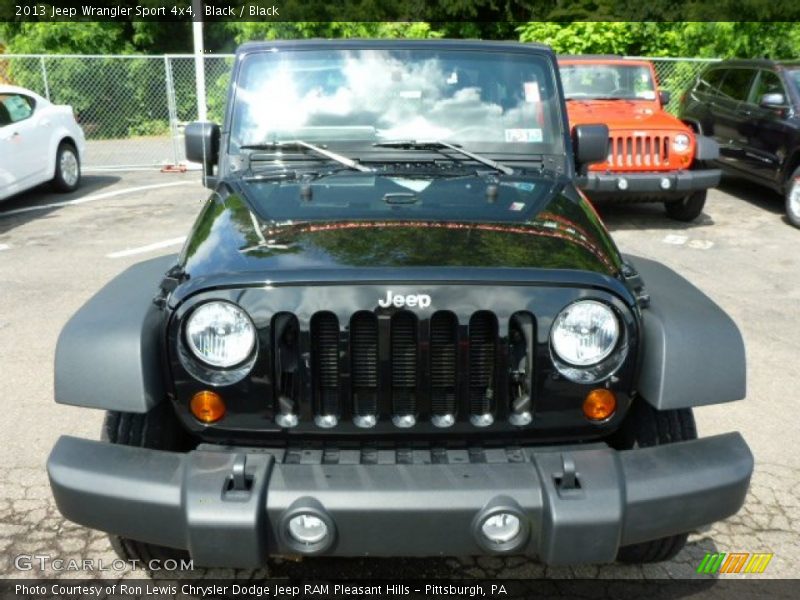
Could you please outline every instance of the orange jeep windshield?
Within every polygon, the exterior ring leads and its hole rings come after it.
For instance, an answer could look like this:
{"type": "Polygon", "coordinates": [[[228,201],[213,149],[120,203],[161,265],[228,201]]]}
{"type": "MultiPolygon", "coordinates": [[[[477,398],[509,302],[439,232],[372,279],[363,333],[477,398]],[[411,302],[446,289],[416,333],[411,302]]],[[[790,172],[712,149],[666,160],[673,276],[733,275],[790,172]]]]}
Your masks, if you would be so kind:
{"type": "Polygon", "coordinates": [[[561,64],[560,71],[566,100],[575,99],[585,99],[589,100],[604,99],[656,100],[656,94],[655,86],[649,67],[637,65],[603,64],[583,63],[579,64],[561,64]]]}

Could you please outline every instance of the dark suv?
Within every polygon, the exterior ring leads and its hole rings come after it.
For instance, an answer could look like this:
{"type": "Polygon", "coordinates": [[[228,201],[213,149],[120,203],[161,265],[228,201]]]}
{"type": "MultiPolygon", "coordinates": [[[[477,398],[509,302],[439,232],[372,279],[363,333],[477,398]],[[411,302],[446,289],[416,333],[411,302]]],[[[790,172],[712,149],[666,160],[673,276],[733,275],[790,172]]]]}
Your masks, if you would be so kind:
{"type": "Polygon", "coordinates": [[[187,157],[205,164],[205,183],[213,189],[180,254],[134,265],[101,290],[64,326],[55,354],[55,393],[57,402],[107,410],[102,442],[63,436],[50,454],[48,469],[57,506],[70,520],[109,532],[120,555],[137,559],[189,552],[197,565],[261,566],[269,555],[418,556],[519,553],[555,563],[664,560],[681,550],[688,531],[734,514],[743,503],[754,461],[738,432],[697,439],[691,408],[740,399],[745,395],[745,350],[737,327],[721,309],[683,278],[657,262],[622,256],[575,181],[578,171],[607,158],[608,128],[588,123],[569,130],[555,55],[548,47],[513,43],[348,40],[248,44],[238,49],[223,127],[197,122],[186,129],[187,157]]]}
{"type": "Polygon", "coordinates": [[[703,71],[693,86],[681,99],[680,117],[701,133],[715,138],[720,146],[719,164],[729,173],[739,175],[769,187],[785,196],[787,218],[796,226],[800,227],[800,61],[784,62],[765,60],[731,60],[712,65],[703,71]]]}

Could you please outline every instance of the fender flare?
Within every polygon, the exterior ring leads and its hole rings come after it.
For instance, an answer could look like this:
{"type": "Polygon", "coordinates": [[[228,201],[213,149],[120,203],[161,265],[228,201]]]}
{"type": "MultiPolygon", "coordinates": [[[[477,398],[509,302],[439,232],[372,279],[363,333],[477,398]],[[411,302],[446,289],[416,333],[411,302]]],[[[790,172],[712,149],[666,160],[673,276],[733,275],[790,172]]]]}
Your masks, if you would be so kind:
{"type": "Polygon", "coordinates": [[[59,335],[55,353],[54,386],[55,402],[62,404],[134,413],[144,413],[164,399],[166,388],[163,381],[162,340],[165,312],[153,303],[153,299],[167,270],[176,263],[176,255],[168,255],[138,263],[128,268],[105,285],[70,318],[59,335]]]}
{"type": "Polygon", "coordinates": [[[696,141],[695,160],[700,161],[708,161],[719,159],[720,149],[718,142],[712,138],[707,136],[698,134],[696,137],[696,141]]]}
{"type": "Polygon", "coordinates": [[[641,366],[638,383],[638,391],[655,409],[662,410],[694,407],[728,402],[743,399],[746,394],[746,368],[745,347],[740,331],[730,316],[695,286],[661,263],[639,257],[629,256],[625,258],[638,272],[650,297],[650,305],[642,311],[643,347],[641,366]]]}
{"type": "Polygon", "coordinates": [[[696,136],[704,135],[702,125],[699,120],[693,118],[681,117],[680,120],[686,125],[692,129],[696,136]]]}

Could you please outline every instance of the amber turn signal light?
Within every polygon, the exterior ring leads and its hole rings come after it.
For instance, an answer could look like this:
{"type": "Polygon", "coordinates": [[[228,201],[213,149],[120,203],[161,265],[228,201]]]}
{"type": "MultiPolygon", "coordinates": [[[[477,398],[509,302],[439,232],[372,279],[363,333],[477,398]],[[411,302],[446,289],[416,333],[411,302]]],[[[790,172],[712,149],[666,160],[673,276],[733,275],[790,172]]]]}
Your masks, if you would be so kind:
{"type": "Polygon", "coordinates": [[[221,419],[224,415],[226,411],[224,402],[219,394],[211,391],[200,391],[193,396],[190,403],[191,412],[198,420],[204,423],[212,423],[221,419]]]}
{"type": "Polygon", "coordinates": [[[589,392],[586,397],[583,404],[583,412],[586,418],[592,421],[602,421],[607,419],[613,415],[616,409],[616,399],[614,393],[610,390],[603,388],[598,388],[589,392]]]}

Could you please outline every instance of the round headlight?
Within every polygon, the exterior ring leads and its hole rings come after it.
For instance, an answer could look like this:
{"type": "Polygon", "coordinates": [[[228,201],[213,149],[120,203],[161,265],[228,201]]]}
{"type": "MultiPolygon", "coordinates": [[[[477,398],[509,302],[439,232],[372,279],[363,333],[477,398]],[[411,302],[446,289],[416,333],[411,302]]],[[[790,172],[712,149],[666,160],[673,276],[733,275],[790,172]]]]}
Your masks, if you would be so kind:
{"type": "Polygon", "coordinates": [[[582,300],[571,304],[561,311],[555,320],[551,332],[551,341],[552,349],[559,358],[570,365],[584,367],[596,364],[609,356],[616,346],[620,333],[620,329],[618,319],[610,307],[600,302],[592,300],[582,300]]]}
{"type": "Polygon", "coordinates": [[[672,147],[673,150],[680,153],[685,152],[689,149],[690,143],[690,139],[688,135],[684,134],[677,134],[673,140],[672,147]]]}
{"type": "Polygon", "coordinates": [[[232,367],[246,360],[252,353],[256,339],[255,327],[247,314],[243,309],[229,302],[213,301],[199,306],[190,316],[185,327],[185,334],[187,345],[196,358],[209,365],[222,368],[232,367]]]}

